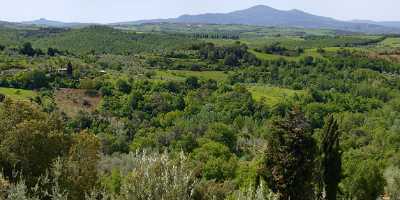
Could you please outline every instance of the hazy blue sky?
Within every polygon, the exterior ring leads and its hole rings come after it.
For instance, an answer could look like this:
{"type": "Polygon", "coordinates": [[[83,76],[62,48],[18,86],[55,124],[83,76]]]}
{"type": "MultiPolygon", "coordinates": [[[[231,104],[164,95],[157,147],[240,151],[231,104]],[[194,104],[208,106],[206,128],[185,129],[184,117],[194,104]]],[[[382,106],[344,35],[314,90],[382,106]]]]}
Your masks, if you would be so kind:
{"type": "Polygon", "coordinates": [[[0,13],[0,20],[15,21],[31,20],[44,17],[49,19],[66,21],[93,22],[109,22],[126,21],[146,19],[176,17],[183,14],[196,14],[208,12],[228,12],[245,8],[255,5],[262,4],[285,10],[294,9],[294,8],[306,11],[314,14],[347,20],[352,19],[391,20],[395,20],[400,21],[400,0],[1,0],[0,13]]]}

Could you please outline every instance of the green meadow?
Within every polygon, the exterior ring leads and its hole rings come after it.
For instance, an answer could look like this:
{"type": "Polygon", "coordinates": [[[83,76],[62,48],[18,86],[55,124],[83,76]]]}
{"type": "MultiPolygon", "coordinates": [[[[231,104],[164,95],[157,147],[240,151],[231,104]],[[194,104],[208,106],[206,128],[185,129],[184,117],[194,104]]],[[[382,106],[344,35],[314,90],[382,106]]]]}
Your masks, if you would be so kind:
{"type": "Polygon", "coordinates": [[[303,94],[305,92],[302,90],[294,90],[285,88],[269,86],[267,85],[248,85],[247,88],[252,94],[253,98],[257,101],[264,101],[267,105],[271,106],[271,107],[276,105],[280,102],[286,98],[289,98],[294,96],[297,95],[303,94]]]}
{"type": "Polygon", "coordinates": [[[8,88],[0,87],[0,94],[3,94],[12,99],[19,100],[28,100],[36,96],[36,92],[31,90],[18,89],[12,88],[8,88]]]}

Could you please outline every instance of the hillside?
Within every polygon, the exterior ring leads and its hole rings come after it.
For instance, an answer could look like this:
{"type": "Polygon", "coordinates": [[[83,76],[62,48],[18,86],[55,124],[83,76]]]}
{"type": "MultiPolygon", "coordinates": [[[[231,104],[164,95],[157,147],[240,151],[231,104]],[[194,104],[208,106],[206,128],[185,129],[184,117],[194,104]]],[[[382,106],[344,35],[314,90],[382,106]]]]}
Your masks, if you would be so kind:
{"type": "Polygon", "coordinates": [[[114,53],[118,54],[146,52],[155,51],[165,49],[174,49],[179,44],[190,44],[192,41],[179,37],[170,35],[158,34],[141,34],[133,32],[127,32],[103,26],[90,26],[90,27],[79,29],[73,29],[57,34],[55,34],[50,37],[46,37],[40,38],[34,41],[34,46],[45,49],[51,47],[66,51],[78,53],[86,53],[90,52],[103,53],[114,53]]]}

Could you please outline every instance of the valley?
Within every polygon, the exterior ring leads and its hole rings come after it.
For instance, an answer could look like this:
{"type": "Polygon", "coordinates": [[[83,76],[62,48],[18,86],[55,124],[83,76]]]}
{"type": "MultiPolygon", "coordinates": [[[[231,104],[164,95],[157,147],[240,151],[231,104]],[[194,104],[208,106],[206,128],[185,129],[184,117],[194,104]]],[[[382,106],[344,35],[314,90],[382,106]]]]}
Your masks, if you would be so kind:
{"type": "Polygon", "coordinates": [[[309,14],[299,10],[282,11],[266,6],[256,6],[249,9],[221,14],[184,15],[177,18],[104,24],[94,23],[65,23],[43,19],[18,23],[0,23],[0,170],[0,199],[56,199],[75,200],[92,199],[117,200],[128,199],[151,200],[161,199],[170,200],[290,200],[339,199],[370,200],[399,198],[400,157],[400,30],[391,23],[367,21],[343,21],[309,14]]]}

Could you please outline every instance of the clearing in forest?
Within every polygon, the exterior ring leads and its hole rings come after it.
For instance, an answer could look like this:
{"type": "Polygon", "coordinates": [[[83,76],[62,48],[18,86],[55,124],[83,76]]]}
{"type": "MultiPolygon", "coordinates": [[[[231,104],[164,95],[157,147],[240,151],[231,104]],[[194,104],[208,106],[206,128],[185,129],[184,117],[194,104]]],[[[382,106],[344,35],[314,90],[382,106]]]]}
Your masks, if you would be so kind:
{"type": "Polygon", "coordinates": [[[60,110],[61,111],[65,113],[69,116],[74,116],[80,112],[80,111],[89,112],[95,111],[101,101],[101,99],[100,95],[96,94],[97,95],[88,95],[90,94],[86,91],[88,90],[78,89],[60,89],[55,92],[55,100],[57,105],[60,110]]]}
{"type": "Polygon", "coordinates": [[[271,107],[276,105],[280,102],[287,98],[293,97],[293,96],[302,94],[305,92],[302,90],[295,90],[284,88],[276,87],[265,85],[251,85],[247,86],[247,88],[252,94],[253,98],[257,101],[264,101],[267,105],[271,106],[271,107]]]}

